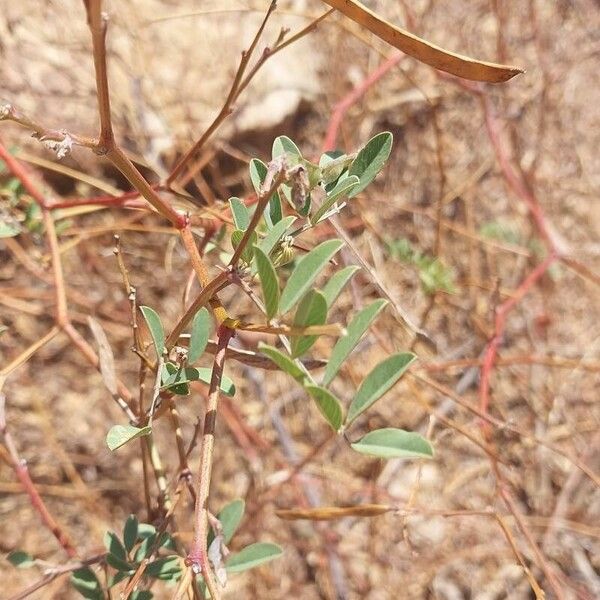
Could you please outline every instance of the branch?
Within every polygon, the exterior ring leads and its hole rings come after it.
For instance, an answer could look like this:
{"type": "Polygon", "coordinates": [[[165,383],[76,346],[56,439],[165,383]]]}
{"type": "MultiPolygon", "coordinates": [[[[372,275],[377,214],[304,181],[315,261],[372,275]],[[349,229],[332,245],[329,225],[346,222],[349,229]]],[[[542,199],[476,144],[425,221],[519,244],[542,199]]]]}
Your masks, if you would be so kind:
{"type": "Polygon", "coordinates": [[[72,144],[95,149],[98,140],[83,136],[64,130],[49,129],[34,119],[26,115],[8,101],[0,99],[0,121],[5,120],[14,122],[32,131],[34,137],[51,149],[56,151],[58,158],[62,158],[69,152],[72,144]]]}
{"type": "Polygon", "coordinates": [[[239,86],[253,52],[263,32],[269,18],[276,8],[276,0],[272,0],[265,16],[248,50],[241,53],[242,57],[227,97],[219,113],[199,139],[177,163],[167,178],[167,185],[171,186],[175,180],[183,171],[189,162],[198,152],[226,118],[232,111],[232,106],[241,91],[239,86]]]}
{"type": "Polygon", "coordinates": [[[77,552],[69,536],[56,521],[47,508],[44,502],[30,476],[26,461],[21,459],[7,427],[5,412],[5,405],[6,399],[4,394],[0,394],[0,434],[8,451],[12,467],[15,473],[29,497],[31,505],[39,515],[45,527],[49,529],[70,558],[76,557],[77,552]]]}
{"type": "Polygon", "coordinates": [[[192,568],[196,574],[201,573],[213,600],[218,600],[221,596],[211,570],[206,546],[208,533],[208,500],[213,459],[214,439],[220,386],[227,347],[235,331],[221,324],[218,335],[218,348],[214,360],[209,393],[206,404],[201,451],[198,489],[195,507],[195,517],[194,536],[191,548],[186,559],[186,564],[192,568]]]}
{"type": "Polygon", "coordinates": [[[108,15],[101,12],[102,0],[84,0],[87,13],[87,21],[92,35],[93,53],[96,81],[98,104],[101,128],[98,149],[98,153],[106,153],[114,142],[114,137],[112,127],[106,57],[106,37],[108,22],[108,15]]]}

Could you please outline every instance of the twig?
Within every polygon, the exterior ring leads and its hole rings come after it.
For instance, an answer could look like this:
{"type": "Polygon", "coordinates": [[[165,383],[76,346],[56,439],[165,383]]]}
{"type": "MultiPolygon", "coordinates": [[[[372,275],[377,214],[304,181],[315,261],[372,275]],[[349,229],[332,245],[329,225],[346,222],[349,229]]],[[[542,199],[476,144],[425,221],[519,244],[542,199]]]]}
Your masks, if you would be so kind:
{"type": "Polygon", "coordinates": [[[260,220],[263,216],[263,213],[271,197],[283,183],[287,180],[288,176],[283,167],[276,174],[266,189],[262,189],[258,195],[257,204],[251,220],[245,232],[230,261],[229,266],[236,267],[239,260],[260,220]]]}
{"type": "Polygon", "coordinates": [[[232,106],[239,94],[239,87],[251,56],[263,32],[269,18],[276,8],[276,1],[272,0],[266,14],[261,23],[248,50],[243,52],[241,60],[225,102],[219,113],[207,129],[182,158],[178,162],[172,170],[168,177],[166,183],[170,187],[176,179],[182,172],[190,160],[195,156],[221,124],[232,112],[232,106]]]}
{"type": "Polygon", "coordinates": [[[178,341],[181,334],[185,328],[191,321],[200,308],[208,304],[216,293],[230,282],[228,273],[223,272],[218,275],[205,286],[175,326],[167,338],[165,344],[169,351],[178,341]]]}
{"type": "Polygon", "coordinates": [[[192,568],[196,574],[201,573],[213,600],[218,600],[221,596],[211,570],[206,547],[208,532],[208,500],[213,458],[215,428],[221,379],[225,360],[226,350],[234,331],[226,326],[221,325],[218,334],[218,348],[214,359],[209,392],[206,405],[202,438],[198,488],[195,507],[194,538],[185,563],[192,568]]]}
{"type": "Polygon", "coordinates": [[[106,554],[102,553],[74,563],[73,562],[60,566],[52,567],[45,570],[45,574],[41,579],[34,583],[24,590],[8,598],[8,600],[23,600],[38,590],[46,586],[59,577],[67,573],[101,562],[105,559],[106,554]]]}
{"type": "Polygon", "coordinates": [[[106,59],[106,39],[108,20],[108,15],[101,12],[102,0],[83,0],[86,7],[88,23],[92,36],[94,62],[101,129],[100,134],[98,152],[103,153],[108,152],[114,141],[112,126],[106,59]]]}
{"type": "Polygon", "coordinates": [[[47,128],[32,118],[26,115],[11,103],[4,100],[0,99],[0,121],[5,120],[14,122],[32,131],[34,137],[44,144],[51,145],[50,142],[56,143],[51,147],[56,151],[60,159],[69,152],[71,144],[77,145],[89,148],[95,148],[98,142],[96,139],[83,136],[64,130],[58,130],[47,128]]]}
{"type": "Polygon", "coordinates": [[[0,394],[0,434],[8,451],[14,472],[26,491],[29,497],[31,505],[39,515],[43,523],[50,531],[70,558],[77,557],[77,552],[69,536],[57,522],[47,508],[44,502],[30,476],[26,461],[21,459],[7,427],[5,408],[6,399],[4,394],[0,394]]]}
{"type": "Polygon", "coordinates": [[[394,67],[400,63],[405,57],[403,53],[397,52],[385,61],[340,101],[336,104],[331,114],[325,138],[322,145],[322,152],[330,151],[335,149],[338,135],[343,119],[350,108],[355,104],[381,79],[394,67]]]}
{"type": "Polygon", "coordinates": [[[528,275],[517,289],[514,295],[502,304],[496,311],[494,336],[488,343],[484,356],[483,363],[481,369],[479,394],[480,400],[480,408],[482,412],[487,413],[489,408],[490,396],[489,392],[491,374],[506,325],[507,317],[510,312],[523,298],[547,271],[550,266],[554,263],[557,257],[551,254],[528,275]]]}

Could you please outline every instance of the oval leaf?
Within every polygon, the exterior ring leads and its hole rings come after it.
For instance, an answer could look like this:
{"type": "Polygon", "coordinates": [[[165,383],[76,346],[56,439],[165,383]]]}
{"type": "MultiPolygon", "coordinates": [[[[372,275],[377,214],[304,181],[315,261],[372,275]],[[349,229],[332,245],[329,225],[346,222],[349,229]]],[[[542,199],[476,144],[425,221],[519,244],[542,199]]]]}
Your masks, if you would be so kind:
{"type": "MultiPolygon", "coordinates": [[[[241,521],[245,510],[245,502],[241,499],[236,499],[228,504],[221,510],[217,516],[222,528],[223,543],[228,544],[231,540],[241,521]]],[[[213,531],[211,530],[209,534],[207,546],[210,546],[215,536],[213,531]]]]}
{"type": "Polygon", "coordinates": [[[157,357],[160,358],[164,351],[165,337],[164,330],[159,315],[151,308],[147,306],[141,306],[140,309],[148,327],[157,353],[157,357]]]}
{"type": "Polygon", "coordinates": [[[387,300],[377,300],[357,313],[347,328],[347,335],[338,339],[329,359],[323,379],[322,384],[326,386],[332,381],[345,360],[356,346],[363,335],[382,309],[386,306],[387,300]]]}
{"type": "Polygon", "coordinates": [[[27,568],[32,566],[35,564],[35,560],[33,556],[24,551],[16,550],[8,553],[7,559],[14,567],[21,568],[27,568]]]}
{"type": "Polygon", "coordinates": [[[354,195],[355,188],[358,189],[360,180],[358,176],[354,175],[351,175],[340,181],[335,187],[327,196],[321,206],[310,219],[312,224],[317,224],[334,203],[345,196],[350,196],[354,195]]]}
{"type": "Polygon", "coordinates": [[[228,572],[240,572],[245,571],[275,559],[282,555],[283,551],[281,547],[275,544],[266,542],[252,544],[246,547],[239,552],[230,556],[226,562],[226,568],[228,572]]]}
{"type": "Polygon", "coordinates": [[[377,365],[369,374],[362,383],[350,406],[346,420],[346,424],[350,424],[353,421],[376,401],[396,383],[416,358],[415,354],[409,353],[399,353],[388,358],[377,365]]]}
{"type": "Polygon", "coordinates": [[[321,291],[325,297],[329,308],[331,307],[340,294],[344,287],[358,270],[361,268],[355,265],[351,265],[341,270],[336,272],[328,281],[321,291]]]}
{"type": "Polygon", "coordinates": [[[352,448],[356,451],[361,453],[386,459],[395,458],[432,458],[435,453],[429,441],[417,433],[393,428],[385,428],[373,431],[367,434],[357,442],[351,444],[352,448]]]}
{"type": "Polygon", "coordinates": [[[269,255],[277,243],[291,226],[293,224],[297,217],[293,216],[288,216],[283,219],[272,227],[258,245],[265,254],[269,255]]]}
{"type": "Polygon", "coordinates": [[[281,296],[280,309],[281,313],[284,314],[289,311],[311,286],[321,271],[333,256],[340,250],[343,245],[341,240],[333,239],[321,243],[302,258],[298,263],[291,275],[281,296]]]}
{"type": "Polygon", "coordinates": [[[244,203],[240,199],[236,197],[232,197],[229,201],[231,211],[234,223],[237,229],[244,231],[247,229],[250,222],[250,218],[248,209],[244,203]]]}
{"type": "Polygon", "coordinates": [[[138,428],[130,425],[114,425],[109,431],[106,437],[106,443],[110,450],[113,451],[119,448],[131,440],[151,434],[152,429],[149,425],[142,428],[138,428]]]}
{"type": "Polygon", "coordinates": [[[383,167],[391,152],[393,136],[390,132],[383,132],[373,137],[359,152],[356,158],[352,163],[349,169],[349,176],[354,175],[358,177],[361,182],[347,195],[352,198],[368,186],[383,167]]]}
{"type": "MultiPolygon", "coordinates": [[[[257,242],[257,235],[255,231],[252,231],[248,240],[241,254],[241,258],[245,263],[249,265],[253,259],[254,246],[257,242]]],[[[235,250],[240,244],[244,236],[244,232],[238,229],[237,229],[232,232],[231,236],[231,240],[232,246],[235,250]]]]}
{"type": "MultiPolygon", "coordinates": [[[[185,373],[188,380],[191,381],[200,380],[210,386],[212,375],[212,367],[199,367],[197,368],[186,368],[185,373]]],[[[226,395],[232,397],[235,395],[236,389],[234,383],[229,377],[222,374],[220,386],[220,391],[226,395]]]]}
{"type": "MultiPolygon", "coordinates": [[[[250,177],[256,193],[259,194],[269,168],[263,162],[258,159],[252,159],[249,165],[250,177]]],[[[274,193],[269,200],[269,209],[264,213],[267,223],[271,226],[273,226],[282,220],[282,210],[280,197],[277,191],[274,193]]]]}
{"type": "Polygon", "coordinates": [[[297,381],[302,384],[308,377],[308,373],[295,361],[275,348],[261,342],[258,346],[258,349],[269,358],[283,371],[289,374],[297,381]]]}
{"type": "Polygon", "coordinates": [[[289,137],[285,136],[280,136],[274,139],[272,150],[272,158],[275,158],[279,156],[288,153],[300,157],[302,156],[300,151],[296,145],[289,137]]]}
{"type": "Polygon", "coordinates": [[[127,556],[125,548],[121,542],[116,534],[112,532],[106,532],[104,539],[104,543],[108,553],[113,555],[120,559],[125,560],[127,559],[127,556]]]}
{"type": "Polygon", "coordinates": [[[343,410],[340,401],[328,390],[319,386],[307,385],[304,387],[314,400],[321,413],[332,428],[336,433],[341,428],[343,420],[343,410]]]}
{"type": "Polygon", "coordinates": [[[104,596],[100,582],[93,571],[90,568],[86,567],[85,568],[79,569],[73,572],[70,579],[71,583],[80,594],[85,598],[89,600],[103,600],[104,596]]]}
{"type": "MultiPolygon", "coordinates": [[[[322,325],[326,323],[328,305],[323,294],[316,290],[310,290],[303,298],[298,306],[293,323],[295,327],[304,327],[316,325],[322,325]]],[[[305,353],[315,342],[318,336],[312,335],[310,336],[293,336],[291,340],[291,352],[293,359],[305,353]]]]}
{"type": "Polygon", "coordinates": [[[188,362],[192,363],[199,359],[204,352],[209,338],[211,321],[208,310],[203,306],[196,314],[193,320],[190,340],[188,354],[188,362]]]}
{"type": "Polygon", "coordinates": [[[277,313],[279,304],[280,293],[278,280],[276,272],[269,258],[259,247],[255,247],[254,252],[264,300],[267,317],[270,321],[277,313]]]}
{"type": "Polygon", "coordinates": [[[181,563],[182,559],[178,556],[167,556],[158,559],[148,564],[145,571],[145,574],[157,579],[166,580],[178,579],[181,573],[181,563]]]}
{"type": "Polygon", "coordinates": [[[123,533],[123,539],[126,551],[130,552],[134,546],[137,540],[138,536],[138,520],[136,516],[132,514],[127,519],[124,526],[123,533]]]}

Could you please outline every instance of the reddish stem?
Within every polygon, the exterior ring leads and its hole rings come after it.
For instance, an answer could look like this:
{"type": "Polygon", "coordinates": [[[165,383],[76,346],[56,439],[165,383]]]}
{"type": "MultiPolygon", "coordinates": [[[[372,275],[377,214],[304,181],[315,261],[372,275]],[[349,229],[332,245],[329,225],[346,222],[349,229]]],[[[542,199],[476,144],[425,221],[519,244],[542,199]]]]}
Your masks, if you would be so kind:
{"type": "MultiPolygon", "coordinates": [[[[488,344],[484,354],[483,363],[481,368],[479,394],[480,400],[480,410],[484,413],[488,412],[490,398],[489,391],[491,374],[497,357],[498,349],[501,343],[506,325],[507,315],[522,299],[528,292],[541,278],[546,273],[549,268],[557,259],[556,254],[551,254],[541,263],[525,278],[512,297],[499,306],[496,312],[494,335],[488,344]]],[[[489,423],[485,422],[482,425],[487,436],[489,432],[489,423]]]]}
{"type": "Polygon", "coordinates": [[[26,168],[17,161],[8,151],[0,139],[0,158],[5,162],[8,169],[21,183],[30,196],[43,208],[48,208],[48,204],[45,197],[39,190],[37,186],[32,180],[26,168]]]}
{"type": "Polygon", "coordinates": [[[358,102],[366,93],[376,83],[406,56],[402,53],[397,52],[386,60],[365,79],[340,101],[336,105],[333,110],[330,119],[325,139],[322,148],[322,152],[330,151],[335,149],[338,135],[344,116],[351,106],[358,102]]]}
{"type": "Polygon", "coordinates": [[[21,483],[30,500],[31,505],[39,515],[43,523],[51,532],[71,559],[77,556],[77,552],[66,532],[60,526],[49,511],[31,478],[25,460],[21,459],[7,427],[5,415],[5,396],[0,393],[0,434],[8,451],[14,472],[21,483]]]}

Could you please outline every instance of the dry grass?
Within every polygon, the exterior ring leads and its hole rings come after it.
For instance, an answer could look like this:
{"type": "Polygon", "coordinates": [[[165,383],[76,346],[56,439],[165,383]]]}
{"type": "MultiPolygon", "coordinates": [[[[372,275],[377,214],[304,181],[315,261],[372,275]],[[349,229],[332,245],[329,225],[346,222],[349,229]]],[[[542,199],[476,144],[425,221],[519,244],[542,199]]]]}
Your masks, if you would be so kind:
{"type": "MultiPolygon", "coordinates": [[[[286,548],[281,561],[230,580],[227,597],[253,598],[488,599],[533,597],[529,583],[496,519],[480,514],[445,516],[435,511],[493,511],[502,516],[534,578],[555,598],[536,557],[500,496],[489,458],[473,440],[484,443],[479,419],[422,379],[425,375],[449,388],[472,406],[478,405],[478,363],[493,332],[493,311],[540,261],[540,238],[524,206],[507,185],[490,144],[479,100],[460,87],[407,58],[346,115],[339,144],[351,150],[375,131],[390,129],[396,137],[393,157],[374,190],[354,201],[341,220],[362,256],[372,264],[395,300],[418,320],[437,343],[437,351],[417,346],[421,364],[372,410],[356,432],[390,425],[427,432],[436,447],[436,460],[425,464],[357,458],[341,441],[330,442],[289,481],[291,448],[302,458],[327,436],[326,426],[286,377],[247,371],[231,361],[226,368],[239,387],[229,415],[220,415],[211,505],[215,509],[237,496],[247,499],[247,514],[233,549],[259,539],[276,541],[286,548]],[[319,494],[321,505],[378,502],[414,508],[414,516],[389,515],[321,524],[280,521],[274,510],[304,505],[306,487],[319,494]],[[387,242],[404,237],[424,253],[433,254],[442,216],[440,256],[455,274],[456,292],[428,297],[421,290],[416,270],[388,256],[387,242]],[[235,432],[241,422],[258,438],[244,448],[235,432]],[[509,234],[497,241],[481,233],[500,226],[509,234]],[[434,103],[440,134],[436,136],[432,110],[423,93],[434,103]],[[450,361],[469,358],[473,363],[453,366],[450,361]]],[[[598,473],[600,465],[599,403],[600,343],[598,286],[561,263],[547,273],[510,314],[493,377],[491,415],[528,435],[493,426],[490,440],[524,521],[558,579],[565,598],[595,598],[600,594],[600,497],[595,483],[553,447],[567,451],[598,473]]],[[[545,3],[512,0],[495,12],[488,2],[412,2],[418,33],[442,45],[478,56],[505,58],[527,67],[527,74],[491,92],[512,158],[526,172],[549,221],[571,255],[595,273],[600,272],[600,167],[598,155],[598,9],[592,0],[545,3]]],[[[56,338],[13,375],[5,385],[9,426],[45,501],[85,556],[101,551],[103,531],[120,528],[130,511],[145,517],[138,446],[132,444],[110,454],[103,441],[109,426],[123,419],[99,377],[62,338],[56,338]]],[[[240,51],[254,31],[259,14],[222,14],[148,24],[149,18],[197,9],[197,4],[149,0],[112,4],[113,23],[108,42],[116,130],[128,151],[161,175],[219,109],[240,51]]],[[[309,155],[318,153],[333,104],[377,66],[389,50],[362,34],[371,47],[350,35],[335,16],[310,37],[275,59],[244,98],[217,140],[202,154],[206,164],[197,185],[219,199],[249,191],[245,161],[250,156],[266,157],[274,134],[289,134],[309,155]]],[[[112,249],[112,232],[120,232],[126,260],[141,303],[155,307],[170,325],[178,318],[189,267],[177,236],[152,229],[165,223],[133,211],[105,210],[75,217],[60,239],[74,322],[90,341],[85,317],[92,313],[108,333],[120,376],[135,390],[138,360],[130,351],[129,309],[112,249]]],[[[96,125],[93,73],[83,12],[78,2],[39,2],[4,3],[0,21],[0,93],[53,126],[94,132],[96,125]]],[[[0,245],[1,323],[9,328],[0,338],[1,361],[10,359],[52,327],[52,288],[27,270],[12,246],[0,245]]],[[[0,462],[0,550],[24,549],[51,563],[64,563],[64,554],[38,520],[5,461],[0,462]]],[[[335,390],[343,399],[384,352],[406,349],[410,340],[388,309],[349,364],[335,390]]],[[[378,293],[366,273],[342,299],[333,317],[337,322],[378,293]]],[[[102,161],[82,150],[63,163],[122,187],[124,182],[102,161]]],[[[89,195],[91,188],[66,176],[38,169],[59,196],[89,195]]],[[[22,235],[16,241],[35,264],[47,269],[47,248],[37,235],[22,235]]],[[[166,422],[159,421],[157,438],[169,474],[177,473],[177,456],[166,422]]],[[[2,562],[5,598],[33,582],[32,571],[17,571],[2,562]]],[[[51,160],[18,129],[2,124],[3,141],[51,160]]],[[[189,436],[199,414],[198,394],[180,403],[185,436],[189,436]]],[[[184,543],[190,540],[192,507],[186,497],[177,510],[177,526],[184,543]]],[[[66,578],[60,578],[32,598],[73,598],[66,578]]],[[[401,3],[372,2],[391,20],[407,21],[401,3]]],[[[281,2],[279,8],[319,15],[319,2],[281,2]]],[[[296,28],[307,20],[282,16],[272,21],[269,39],[276,38],[278,19],[296,28]]],[[[247,315],[250,306],[231,297],[234,314],[247,315]]],[[[326,355],[327,339],[314,346],[315,356],[326,355]]],[[[257,339],[243,336],[238,342],[251,349],[257,339]]]]}

